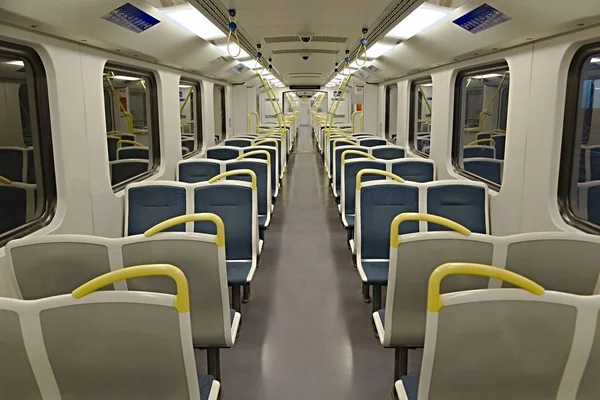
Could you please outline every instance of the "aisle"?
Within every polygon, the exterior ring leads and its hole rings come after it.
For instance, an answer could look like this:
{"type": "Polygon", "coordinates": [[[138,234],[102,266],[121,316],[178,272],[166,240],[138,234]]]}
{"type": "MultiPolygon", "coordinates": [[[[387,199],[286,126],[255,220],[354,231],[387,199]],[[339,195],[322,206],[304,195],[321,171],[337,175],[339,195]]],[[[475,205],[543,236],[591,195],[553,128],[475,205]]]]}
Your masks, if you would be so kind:
{"type": "Polygon", "coordinates": [[[384,349],[374,337],[369,323],[370,306],[362,302],[360,291],[360,279],[356,270],[352,267],[350,253],[345,244],[345,233],[340,224],[335,203],[326,185],[322,162],[314,149],[310,130],[300,132],[297,146],[290,162],[271,228],[266,234],[266,245],[253,284],[253,296],[250,303],[244,306],[241,336],[233,349],[223,351],[222,360],[223,369],[222,380],[226,400],[294,400],[308,399],[349,400],[388,399],[391,393],[393,369],[393,351],[384,349]]]}

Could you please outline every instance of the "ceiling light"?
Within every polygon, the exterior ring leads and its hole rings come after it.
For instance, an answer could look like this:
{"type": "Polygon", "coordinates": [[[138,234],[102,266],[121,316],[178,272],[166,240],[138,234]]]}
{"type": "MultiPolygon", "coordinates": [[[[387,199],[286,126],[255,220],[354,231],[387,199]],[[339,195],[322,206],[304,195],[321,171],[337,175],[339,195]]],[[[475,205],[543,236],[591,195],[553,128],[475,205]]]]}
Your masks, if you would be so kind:
{"type": "Polygon", "coordinates": [[[251,69],[253,69],[257,67],[261,67],[259,63],[255,60],[248,60],[246,61],[241,61],[241,65],[242,64],[248,68],[251,69]]]}
{"type": "Polygon", "coordinates": [[[13,60],[15,61],[5,61],[4,64],[12,65],[17,66],[24,67],[25,65],[23,61],[17,60],[13,60]]]}
{"type": "Polygon", "coordinates": [[[367,57],[375,59],[381,56],[391,50],[394,46],[394,45],[378,42],[379,43],[375,43],[372,47],[367,49],[367,57]]]}
{"type": "Polygon", "coordinates": [[[208,41],[227,37],[222,31],[190,4],[187,4],[182,6],[170,7],[163,10],[169,17],[198,36],[208,41]]]}
{"type": "Polygon", "coordinates": [[[591,61],[592,63],[596,63],[600,64],[600,58],[594,57],[596,58],[592,58],[591,61]]]}
{"type": "Polygon", "coordinates": [[[426,84],[422,84],[419,86],[424,87],[429,87],[433,86],[433,83],[424,83],[426,84]]]}
{"type": "Polygon", "coordinates": [[[113,77],[117,80],[130,81],[138,81],[142,78],[136,77],[127,76],[121,75],[117,75],[113,77]]]}
{"type": "Polygon", "coordinates": [[[450,8],[441,7],[426,3],[424,3],[416,9],[395,26],[386,36],[387,37],[397,39],[406,40],[431,26],[452,12],[450,8]]]}
{"type": "Polygon", "coordinates": [[[230,49],[228,49],[226,44],[216,46],[218,50],[225,54],[235,58],[242,59],[249,58],[249,56],[247,52],[242,49],[240,50],[239,46],[235,43],[230,43],[229,48],[230,49]]]}
{"type": "Polygon", "coordinates": [[[179,88],[185,88],[183,89],[190,88],[191,88],[191,85],[181,85],[180,83],[179,88]]]}
{"type": "Polygon", "coordinates": [[[498,77],[502,77],[503,75],[504,74],[493,73],[489,73],[491,74],[478,75],[473,78],[478,79],[485,79],[498,77]]]}

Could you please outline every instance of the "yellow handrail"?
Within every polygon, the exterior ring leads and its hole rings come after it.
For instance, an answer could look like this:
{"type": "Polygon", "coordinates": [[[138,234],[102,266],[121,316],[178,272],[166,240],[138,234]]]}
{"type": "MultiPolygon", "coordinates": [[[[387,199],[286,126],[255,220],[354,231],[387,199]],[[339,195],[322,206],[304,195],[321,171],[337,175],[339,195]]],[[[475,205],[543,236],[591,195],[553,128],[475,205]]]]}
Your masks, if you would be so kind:
{"type": "Polygon", "coordinates": [[[3,183],[9,185],[13,182],[11,180],[5,177],[0,175],[0,183],[3,183]]]}
{"type": "Polygon", "coordinates": [[[72,292],[72,296],[78,300],[108,285],[114,284],[119,281],[136,278],[152,276],[167,276],[175,281],[177,289],[177,293],[174,299],[173,306],[180,313],[184,313],[189,312],[190,308],[189,301],[189,289],[187,280],[183,272],[175,266],[167,264],[156,264],[152,265],[147,265],[133,266],[110,272],[95,278],[80,286],[72,292]]]}
{"type": "Polygon", "coordinates": [[[117,142],[117,148],[121,148],[121,144],[133,144],[135,148],[136,147],[146,147],[145,145],[139,142],[131,140],[122,139],[117,142]]]}
{"type": "Polygon", "coordinates": [[[354,123],[356,114],[357,115],[360,115],[362,118],[363,114],[361,111],[354,111],[352,114],[351,118],[352,124],[352,129],[354,134],[356,131],[354,123]]]}
{"type": "Polygon", "coordinates": [[[275,139],[265,139],[260,141],[259,141],[253,144],[253,148],[255,146],[259,146],[266,143],[275,143],[276,146],[275,147],[277,148],[279,142],[275,139]]]}
{"type": "Polygon", "coordinates": [[[337,147],[337,144],[340,143],[344,143],[353,145],[358,146],[358,143],[349,139],[334,139],[333,145],[335,146],[333,147],[337,147]]]}
{"type": "Polygon", "coordinates": [[[533,281],[513,272],[487,265],[470,263],[447,263],[435,269],[430,277],[428,287],[428,297],[427,306],[428,312],[432,312],[437,313],[444,305],[440,292],[441,281],[446,277],[450,275],[470,275],[481,276],[501,280],[523,289],[535,295],[542,296],[546,290],[543,287],[533,281]]]}
{"type": "Polygon", "coordinates": [[[190,87],[185,99],[183,103],[180,108],[180,114],[182,114],[185,107],[186,106],[193,91],[193,87],[190,87]]]}
{"type": "Polygon", "coordinates": [[[151,237],[158,233],[162,232],[167,229],[175,226],[189,222],[194,222],[205,221],[212,222],[215,224],[217,232],[215,239],[215,244],[219,247],[225,247],[225,228],[224,223],[218,215],[211,213],[198,213],[196,214],[189,214],[176,217],[166,220],[156,225],[144,232],[144,236],[151,237]]]}
{"type": "Polygon", "coordinates": [[[208,181],[209,185],[231,176],[244,175],[250,175],[251,179],[251,186],[252,190],[256,190],[257,186],[257,177],[253,170],[247,169],[242,169],[238,170],[234,170],[225,172],[218,175],[212,178],[208,181]]]}
{"type": "Polygon", "coordinates": [[[466,146],[470,146],[477,145],[483,143],[487,143],[487,142],[491,143],[491,145],[495,147],[495,140],[491,138],[488,138],[484,139],[479,139],[471,142],[466,146]]]}
{"type": "Polygon", "coordinates": [[[396,216],[391,223],[390,234],[390,247],[397,247],[401,244],[401,240],[399,232],[399,226],[406,221],[424,221],[437,224],[453,230],[465,236],[469,236],[472,232],[467,228],[449,219],[431,214],[417,213],[403,213],[396,216]]]}
{"type": "Polygon", "coordinates": [[[400,183],[405,183],[404,179],[388,171],[373,169],[363,169],[358,172],[356,179],[356,187],[359,191],[362,187],[362,176],[367,174],[372,175],[377,175],[384,176],[400,183]]]}
{"type": "Polygon", "coordinates": [[[361,113],[359,121],[360,125],[360,132],[364,132],[364,113],[361,113]]]}
{"type": "Polygon", "coordinates": [[[359,150],[354,150],[350,149],[352,150],[345,150],[342,154],[341,159],[341,163],[343,166],[346,162],[346,156],[350,154],[353,154],[362,156],[367,158],[371,160],[376,160],[377,158],[370,154],[359,150]]]}
{"type": "MultiPolygon", "coordinates": [[[[114,100],[118,101],[120,108],[121,111],[125,117],[127,121],[130,132],[133,133],[134,129],[134,123],[132,114],[128,111],[120,100],[118,93],[114,87],[112,83],[108,74],[105,77],[111,89],[111,91],[114,97],[113,101],[114,100]]],[[[111,72],[111,73],[114,78],[114,73],[111,72]]]]}
{"type": "Polygon", "coordinates": [[[256,112],[252,112],[247,115],[255,115],[256,117],[256,123],[255,130],[257,134],[258,132],[258,131],[260,123],[260,115],[256,112]]]}
{"type": "Polygon", "coordinates": [[[235,160],[240,160],[256,155],[262,155],[260,154],[266,155],[267,166],[271,164],[271,157],[270,153],[266,150],[255,150],[241,155],[235,160]]]}

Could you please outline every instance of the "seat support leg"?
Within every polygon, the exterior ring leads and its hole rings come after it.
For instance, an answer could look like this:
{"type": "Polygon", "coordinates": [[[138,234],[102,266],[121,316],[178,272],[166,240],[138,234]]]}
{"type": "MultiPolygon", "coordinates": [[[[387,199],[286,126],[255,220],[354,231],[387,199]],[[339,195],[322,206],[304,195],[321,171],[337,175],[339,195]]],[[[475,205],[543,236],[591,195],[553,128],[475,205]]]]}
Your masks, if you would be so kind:
{"type": "Polygon", "coordinates": [[[362,287],[363,301],[368,304],[369,303],[371,303],[370,290],[370,288],[368,284],[363,282],[362,287]]]}
{"type": "Polygon", "coordinates": [[[403,376],[407,375],[408,371],[408,347],[399,347],[394,349],[394,384],[403,376]]]}
{"type": "Polygon", "coordinates": [[[232,297],[232,306],[234,310],[241,313],[242,306],[241,305],[241,287],[240,285],[236,285],[231,287],[232,297]]]}
{"type": "Polygon", "coordinates": [[[243,287],[243,295],[242,302],[245,304],[249,302],[250,301],[251,293],[251,288],[250,283],[246,283],[243,287]]]}
{"type": "Polygon", "coordinates": [[[259,238],[260,240],[264,240],[265,236],[265,230],[267,229],[261,229],[263,228],[259,229],[259,238]]]}
{"type": "Polygon", "coordinates": [[[347,245],[349,249],[351,249],[350,242],[353,238],[353,230],[350,228],[346,228],[346,234],[347,232],[346,239],[347,245]]]}
{"type": "Polygon", "coordinates": [[[379,311],[382,307],[382,286],[380,285],[373,285],[372,307],[372,311],[375,312],[379,311]]]}
{"type": "Polygon", "coordinates": [[[220,348],[207,348],[207,368],[208,374],[213,376],[217,380],[221,381],[220,360],[220,348]]]}

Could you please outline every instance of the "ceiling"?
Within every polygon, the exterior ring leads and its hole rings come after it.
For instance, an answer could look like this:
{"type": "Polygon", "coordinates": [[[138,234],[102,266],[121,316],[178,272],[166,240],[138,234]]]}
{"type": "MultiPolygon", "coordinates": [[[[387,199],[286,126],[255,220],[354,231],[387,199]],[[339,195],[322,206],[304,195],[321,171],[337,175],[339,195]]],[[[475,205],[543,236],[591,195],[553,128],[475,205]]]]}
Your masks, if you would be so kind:
{"type": "Polygon", "coordinates": [[[273,58],[273,63],[286,83],[291,84],[323,84],[335,67],[335,63],[344,60],[346,49],[353,49],[362,36],[362,28],[371,26],[391,2],[387,0],[350,1],[346,0],[306,0],[302,1],[262,0],[221,0],[227,9],[236,9],[238,22],[252,39],[257,43],[262,43],[265,56],[273,58]],[[304,44],[299,38],[300,33],[314,35],[313,41],[304,44]],[[303,60],[301,55],[309,55],[309,60],[303,60]]]}

